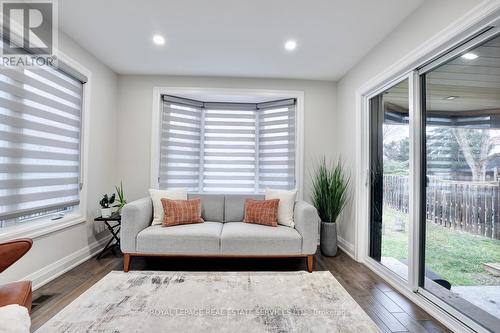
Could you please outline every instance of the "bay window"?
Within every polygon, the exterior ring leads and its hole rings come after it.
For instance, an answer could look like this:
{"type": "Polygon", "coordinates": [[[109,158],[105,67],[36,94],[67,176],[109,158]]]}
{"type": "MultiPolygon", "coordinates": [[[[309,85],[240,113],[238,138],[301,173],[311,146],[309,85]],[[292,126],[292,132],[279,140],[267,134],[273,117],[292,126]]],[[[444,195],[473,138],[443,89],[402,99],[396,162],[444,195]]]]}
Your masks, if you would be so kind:
{"type": "Polygon", "coordinates": [[[192,192],[224,192],[259,193],[266,188],[285,189],[295,189],[296,116],[295,99],[286,99],[261,103],[224,103],[206,102],[166,95],[162,95],[162,100],[160,145],[159,188],[186,187],[192,192]]]}

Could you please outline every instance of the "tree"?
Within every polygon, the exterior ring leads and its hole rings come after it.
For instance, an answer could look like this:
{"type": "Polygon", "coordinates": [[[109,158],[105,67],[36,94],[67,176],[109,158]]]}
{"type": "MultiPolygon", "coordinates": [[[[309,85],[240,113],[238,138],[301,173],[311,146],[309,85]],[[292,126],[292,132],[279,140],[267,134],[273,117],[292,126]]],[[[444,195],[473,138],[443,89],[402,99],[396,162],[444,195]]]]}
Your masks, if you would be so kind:
{"type": "Polygon", "coordinates": [[[409,137],[405,137],[399,140],[395,140],[385,143],[383,151],[384,157],[384,173],[388,174],[399,175],[407,175],[409,171],[409,137]]]}
{"type": "Polygon", "coordinates": [[[470,169],[471,169],[473,181],[486,181],[486,170],[488,162],[494,155],[489,155],[492,147],[490,134],[488,129],[453,128],[452,132],[470,169]]]}
{"type": "Polygon", "coordinates": [[[384,155],[387,159],[395,161],[403,162],[407,162],[409,159],[409,137],[405,137],[398,141],[392,141],[384,144],[384,155]]]}
{"type": "Polygon", "coordinates": [[[432,126],[427,128],[426,141],[426,147],[427,163],[438,169],[446,165],[447,169],[443,169],[443,171],[452,172],[457,171],[463,168],[467,168],[468,166],[461,151],[460,147],[452,131],[451,127],[444,126],[436,127],[432,126]]]}

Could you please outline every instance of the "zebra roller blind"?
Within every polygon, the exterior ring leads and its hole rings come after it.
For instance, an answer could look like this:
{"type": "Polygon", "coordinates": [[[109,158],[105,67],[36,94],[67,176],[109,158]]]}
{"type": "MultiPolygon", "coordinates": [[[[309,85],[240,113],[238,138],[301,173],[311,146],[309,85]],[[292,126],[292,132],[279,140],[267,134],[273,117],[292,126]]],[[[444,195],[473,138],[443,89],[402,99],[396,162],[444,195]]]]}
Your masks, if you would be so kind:
{"type": "Polygon", "coordinates": [[[214,192],[225,193],[229,192],[256,193],[262,192],[265,188],[286,189],[295,189],[295,132],[296,126],[295,99],[291,99],[262,103],[224,103],[204,102],[164,95],[161,119],[161,132],[159,178],[159,188],[185,187],[192,192],[214,192]]]}
{"type": "Polygon", "coordinates": [[[295,103],[291,104],[291,100],[286,100],[259,104],[259,140],[258,185],[260,189],[268,188],[279,189],[290,189],[295,187],[295,141],[296,128],[295,103]]]}
{"type": "Polygon", "coordinates": [[[59,210],[79,204],[80,180],[80,151],[81,117],[83,83],[54,68],[38,68],[34,69],[0,69],[0,226],[6,226],[21,219],[59,210]]]}

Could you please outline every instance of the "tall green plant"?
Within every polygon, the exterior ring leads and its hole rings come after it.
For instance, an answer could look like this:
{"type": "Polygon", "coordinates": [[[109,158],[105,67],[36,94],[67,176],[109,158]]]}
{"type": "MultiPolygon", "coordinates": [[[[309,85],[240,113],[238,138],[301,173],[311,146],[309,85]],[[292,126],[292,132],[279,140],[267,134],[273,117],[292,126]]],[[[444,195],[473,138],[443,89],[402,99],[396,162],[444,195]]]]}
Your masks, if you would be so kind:
{"type": "Polygon", "coordinates": [[[340,159],[338,160],[336,164],[327,163],[325,157],[323,157],[315,168],[312,178],[313,192],[313,204],[316,208],[320,217],[322,222],[335,222],[347,202],[348,196],[348,188],[350,180],[350,177],[345,174],[343,165],[340,159]]]}
{"type": "Polygon", "coordinates": [[[118,204],[117,204],[113,207],[118,207],[118,211],[120,211],[127,202],[125,198],[122,181],[121,181],[119,186],[115,186],[115,189],[118,196],[118,204]]]}

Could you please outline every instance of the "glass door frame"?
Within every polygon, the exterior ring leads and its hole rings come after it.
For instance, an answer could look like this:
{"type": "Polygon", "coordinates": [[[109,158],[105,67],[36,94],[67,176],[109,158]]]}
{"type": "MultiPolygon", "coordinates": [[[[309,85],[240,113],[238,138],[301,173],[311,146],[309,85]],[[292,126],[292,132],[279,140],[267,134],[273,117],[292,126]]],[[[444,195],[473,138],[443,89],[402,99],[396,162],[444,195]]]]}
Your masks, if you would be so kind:
{"type": "Polygon", "coordinates": [[[408,281],[405,280],[371,257],[370,256],[371,239],[370,234],[371,227],[370,214],[366,217],[369,224],[366,236],[366,242],[367,246],[364,253],[364,261],[376,266],[381,270],[393,277],[400,284],[414,292],[418,290],[418,272],[414,272],[411,268],[416,266],[419,261],[419,251],[413,250],[421,248],[413,235],[420,233],[420,222],[419,213],[420,209],[415,209],[418,207],[420,200],[419,184],[421,175],[420,168],[420,154],[421,156],[420,139],[421,124],[420,117],[420,78],[417,71],[413,70],[405,73],[399,76],[395,79],[373,91],[364,97],[365,101],[365,122],[368,127],[365,133],[364,142],[367,149],[367,158],[365,159],[366,171],[366,177],[365,188],[368,193],[368,207],[371,207],[370,178],[371,180],[370,163],[370,133],[369,129],[370,123],[370,101],[385,91],[404,81],[408,81],[409,119],[409,199],[409,219],[408,256],[408,281]]]}
{"type": "MultiPolygon", "coordinates": [[[[426,123],[425,119],[426,107],[425,84],[425,75],[440,66],[448,62],[462,54],[477,47],[490,40],[500,36],[500,27],[494,27],[475,36],[465,43],[417,70],[420,82],[420,112],[421,140],[422,146],[419,169],[421,184],[419,190],[419,212],[426,212],[426,162],[426,145],[425,141],[426,135],[426,123]]],[[[415,291],[420,294],[448,312],[457,318],[461,318],[464,323],[478,332],[491,332],[478,322],[460,312],[426,289],[424,285],[425,275],[424,269],[425,265],[426,218],[425,214],[420,214],[419,246],[417,250],[420,258],[418,270],[418,285],[415,291]]]]}
{"type": "Polygon", "coordinates": [[[480,30],[474,34],[462,39],[462,43],[458,43],[449,47],[448,52],[443,52],[419,66],[414,66],[412,70],[403,71],[395,75],[385,83],[365,90],[365,93],[357,93],[359,103],[358,107],[361,112],[358,122],[359,144],[360,149],[356,163],[356,172],[361,180],[356,190],[358,221],[364,224],[360,227],[356,225],[357,259],[364,263],[390,283],[398,287],[400,291],[410,297],[412,293],[421,296],[418,300],[421,305],[432,307],[436,317],[444,319],[448,322],[458,323],[478,332],[490,332],[473,319],[466,316],[428,291],[424,287],[425,265],[425,223],[426,185],[425,106],[425,74],[465,52],[487,41],[500,35],[500,26],[480,30]],[[410,234],[408,242],[408,281],[403,279],[374,259],[370,257],[370,182],[371,178],[370,167],[370,100],[381,93],[404,80],[408,80],[409,92],[410,165],[409,190],[409,228],[410,234]],[[455,318],[450,321],[449,315],[455,318]]]}

